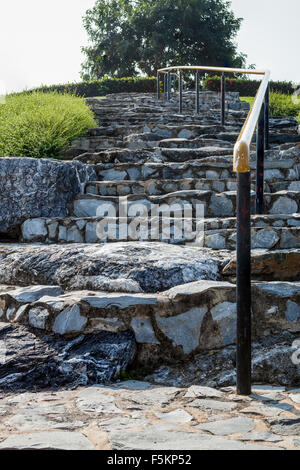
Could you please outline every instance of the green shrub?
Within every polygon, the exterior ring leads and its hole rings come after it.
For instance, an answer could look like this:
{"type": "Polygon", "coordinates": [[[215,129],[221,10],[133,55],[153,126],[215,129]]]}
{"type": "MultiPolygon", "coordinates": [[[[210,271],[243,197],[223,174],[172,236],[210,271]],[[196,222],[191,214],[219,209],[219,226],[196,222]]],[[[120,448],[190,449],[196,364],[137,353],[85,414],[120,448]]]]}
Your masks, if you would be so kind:
{"type": "Polygon", "coordinates": [[[0,106],[0,155],[41,158],[53,158],[58,157],[61,152],[66,149],[71,141],[81,136],[90,128],[95,127],[95,123],[92,111],[88,108],[83,99],[67,94],[62,95],[54,92],[47,94],[35,92],[31,94],[12,95],[7,96],[6,104],[0,106]]]}
{"type": "Polygon", "coordinates": [[[88,97],[103,96],[112,93],[130,92],[153,93],[156,91],[156,78],[131,77],[129,78],[109,78],[107,77],[100,80],[86,81],[81,82],[47,86],[42,86],[33,90],[29,90],[22,93],[29,94],[33,92],[47,92],[69,93],[83,97],[88,97]]]}
{"type": "MultiPolygon", "coordinates": [[[[245,96],[254,97],[260,85],[261,81],[257,80],[250,80],[235,78],[226,78],[226,91],[239,92],[241,96],[245,96]]],[[[290,95],[294,93],[295,89],[294,84],[291,82],[270,81],[270,91],[276,93],[281,93],[286,95],[290,95]]],[[[220,91],[220,77],[211,77],[204,79],[203,83],[203,87],[208,90],[213,91],[220,91]]]]}
{"type": "MultiPolygon", "coordinates": [[[[296,117],[300,122],[300,103],[298,104],[294,103],[291,96],[278,93],[270,93],[270,115],[276,117],[283,117],[287,116],[292,117],[296,117]]],[[[241,100],[248,102],[251,106],[255,98],[247,96],[249,97],[241,97],[241,100]]]]}
{"type": "Polygon", "coordinates": [[[292,97],[288,95],[284,95],[279,93],[271,93],[270,98],[270,112],[272,116],[279,117],[289,116],[294,117],[298,117],[300,110],[300,104],[296,104],[292,101],[292,97]]]}

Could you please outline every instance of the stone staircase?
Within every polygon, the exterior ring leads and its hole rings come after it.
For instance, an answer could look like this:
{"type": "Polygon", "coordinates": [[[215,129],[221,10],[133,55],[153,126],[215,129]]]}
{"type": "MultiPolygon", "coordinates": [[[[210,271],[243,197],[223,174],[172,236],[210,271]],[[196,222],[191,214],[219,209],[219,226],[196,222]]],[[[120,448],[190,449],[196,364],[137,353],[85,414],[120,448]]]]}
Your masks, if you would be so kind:
{"type": "MultiPolygon", "coordinates": [[[[200,351],[215,351],[235,343],[236,307],[235,303],[236,181],[232,168],[233,147],[248,112],[248,104],[240,101],[237,93],[226,93],[226,126],[220,126],[219,95],[209,92],[200,92],[200,115],[194,113],[195,93],[184,92],[184,115],[178,115],[178,97],[173,94],[170,101],[159,100],[149,94],[122,94],[87,100],[99,123],[99,127],[89,131],[86,137],[74,142],[63,157],[88,165],[92,168],[78,195],[71,201],[68,215],[63,217],[32,217],[22,222],[19,243],[0,248],[0,321],[28,325],[38,334],[54,334],[72,340],[80,335],[92,335],[103,331],[119,334],[131,329],[137,344],[136,363],[150,366],[185,358],[200,351]],[[195,236],[199,234],[199,223],[202,237],[195,242],[195,236]],[[168,212],[170,206],[177,209],[178,213],[168,212]]],[[[300,331],[300,142],[299,124],[292,118],[271,118],[270,123],[270,148],[265,155],[265,215],[254,215],[256,154],[254,141],[251,154],[253,214],[252,219],[253,324],[254,339],[259,342],[275,335],[284,336],[283,353],[289,362],[285,334],[289,334],[290,348],[300,331]]],[[[293,364],[296,383],[299,378],[299,366],[293,364]]],[[[234,383],[233,375],[221,384],[234,383]]]]}

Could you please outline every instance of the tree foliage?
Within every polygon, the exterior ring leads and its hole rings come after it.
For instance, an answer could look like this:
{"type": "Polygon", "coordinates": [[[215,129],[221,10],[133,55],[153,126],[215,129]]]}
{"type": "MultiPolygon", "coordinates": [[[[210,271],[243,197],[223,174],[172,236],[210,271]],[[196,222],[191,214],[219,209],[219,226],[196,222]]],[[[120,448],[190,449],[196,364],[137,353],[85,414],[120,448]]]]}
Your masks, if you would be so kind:
{"type": "Polygon", "coordinates": [[[230,8],[230,2],[222,0],[96,0],[95,6],[86,12],[84,19],[84,26],[88,34],[90,45],[82,49],[87,58],[82,65],[82,78],[87,79],[101,78],[106,75],[121,77],[134,75],[142,73],[152,77],[160,67],[175,65],[217,65],[241,67],[245,65],[245,55],[238,53],[235,38],[240,26],[242,19],[236,18],[230,8]]]}

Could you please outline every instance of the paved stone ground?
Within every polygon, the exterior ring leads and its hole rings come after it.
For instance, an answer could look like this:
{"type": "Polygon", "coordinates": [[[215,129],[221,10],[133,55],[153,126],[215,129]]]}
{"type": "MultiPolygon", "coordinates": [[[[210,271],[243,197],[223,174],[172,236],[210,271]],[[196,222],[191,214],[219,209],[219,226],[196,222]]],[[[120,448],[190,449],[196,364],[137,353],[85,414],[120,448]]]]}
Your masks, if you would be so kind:
{"type": "Polygon", "coordinates": [[[209,449],[274,450],[279,449],[300,450],[300,389],[286,391],[284,387],[254,386],[252,396],[248,397],[237,396],[233,387],[216,389],[194,385],[188,388],[164,387],[141,381],[126,381],[107,386],[82,387],[75,390],[65,390],[17,394],[2,396],[0,403],[0,449],[51,449],[86,450],[200,450],[209,449]]]}

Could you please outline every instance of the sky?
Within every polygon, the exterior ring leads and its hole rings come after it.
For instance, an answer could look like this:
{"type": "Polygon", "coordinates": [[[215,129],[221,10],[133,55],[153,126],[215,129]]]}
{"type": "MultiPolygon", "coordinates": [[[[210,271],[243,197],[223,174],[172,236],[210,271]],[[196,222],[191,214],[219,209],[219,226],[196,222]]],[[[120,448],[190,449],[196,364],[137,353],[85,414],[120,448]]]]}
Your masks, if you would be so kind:
{"type": "MultiPolygon", "coordinates": [[[[0,96],[5,88],[6,92],[17,91],[45,84],[53,84],[80,81],[80,66],[84,58],[80,48],[88,43],[88,39],[82,23],[82,18],[88,8],[94,6],[95,0],[0,0],[0,96]]],[[[232,8],[236,16],[245,18],[237,38],[239,51],[248,54],[248,64],[255,64],[260,69],[271,69],[273,80],[291,80],[300,84],[299,36],[300,22],[300,0],[232,0],[232,8]]]]}

